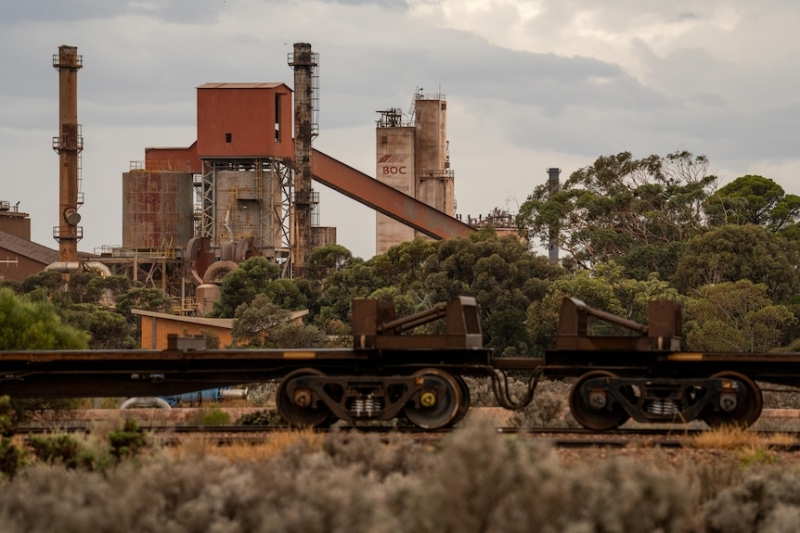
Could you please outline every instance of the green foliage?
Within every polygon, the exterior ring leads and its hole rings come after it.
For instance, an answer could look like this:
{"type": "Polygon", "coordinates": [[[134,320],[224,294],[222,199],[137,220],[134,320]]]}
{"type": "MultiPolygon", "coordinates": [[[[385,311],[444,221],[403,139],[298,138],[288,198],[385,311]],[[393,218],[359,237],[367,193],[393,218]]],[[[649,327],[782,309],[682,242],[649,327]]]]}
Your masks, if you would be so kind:
{"type": "Polygon", "coordinates": [[[235,342],[250,342],[251,345],[260,346],[264,338],[268,336],[270,332],[290,318],[290,312],[273,303],[266,294],[258,294],[250,304],[244,303],[237,308],[233,322],[232,337],[235,342]]]}
{"type": "Polygon", "coordinates": [[[299,287],[294,280],[284,278],[271,281],[267,283],[259,294],[265,295],[274,303],[284,309],[293,310],[299,310],[307,308],[308,304],[307,298],[301,291],[299,287]]]}
{"type": "Polygon", "coordinates": [[[80,403],[80,399],[76,398],[11,398],[11,404],[14,413],[12,419],[14,424],[21,424],[33,418],[36,413],[47,412],[55,413],[72,411],[79,408],[80,403]]]}
{"type": "Polygon", "coordinates": [[[172,305],[168,296],[158,289],[152,288],[137,287],[131,289],[120,295],[117,299],[116,310],[130,322],[136,321],[130,309],[139,309],[156,312],[169,313],[172,309],[172,305]]]}
{"type": "Polygon", "coordinates": [[[767,352],[788,342],[787,333],[797,320],[793,314],[786,306],[773,304],[767,295],[767,288],[761,284],[754,284],[746,279],[733,283],[729,282],[701,287],[698,291],[698,296],[687,298],[684,308],[685,319],[684,334],[688,349],[700,351],[759,352],[767,352]]]}
{"type": "Polygon", "coordinates": [[[756,224],[762,226],[772,232],[778,233],[797,223],[800,216],[800,196],[785,193],[783,188],[771,179],[756,175],[747,175],[739,178],[720,189],[707,200],[704,206],[712,226],[756,224]]]}
{"type": "MultiPolygon", "coordinates": [[[[572,297],[583,301],[590,306],[643,324],[647,324],[647,311],[649,300],[676,300],[679,294],[665,281],[660,280],[654,272],[647,280],[636,280],[623,277],[623,268],[614,262],[597,264],[594,271],[581,270],[564,276],[550,284],[546,296],[531,303],[527,310],[527,324],[537,345],[543,348],[551,348],[554,344],[563,297],[572,297]]],[[[593,320],[590,324],[590,333],[595,334],[625,334],[625,330],[593,320]]]]}
{"type": "Polygon", "coordinates": [[[208,409],[201,410],[199,420],[199,424],[202,426],[223,426],[231,424],[231,416],[226,412],[222,411],[220,407],[216,406],[213,406],[208,409]]]}
{"type": "Polygon", "coordinates": [[[796,244],[759,226],[748,224],[743,226],[726,225],[692,239],[680,259],[675,274],[671,279],[674,286],[683,293],[688,293],[693,289],[706,285],[748,280],[756,284],[764,284],[767,288],[767,296],[779,304],[796,294],[800,285],[800,279],[797,267],[799,261],[796,244]]]}
{"type": "Polygon", "coordinates": [[[324,347],[327,339],[325,333],[316,327],[290,321],[291,313],[272,302],[266,294],[258,294],[250,304],[243,304],[237,309],[233,323],[232,338],[237,343],[245,344],[252,347],[277,348],[303,348],[324,347]]]}
{"type": "Polygon", "coordinates": [[[14,408],[8,396],[0,396],[0,474],[9,478],[14,477],[19,470],[27,463],[27,453],[11,442],[11,437],[14,432],[14,408]]]}
{"type": "Polygon", "coordinates": [[[324,287],[320,304],[320,311],[316,322],[324,326],[329,320],[339,320],[349,324],[351,320],[351,303],[353,299],[367,297],[376,290],[387,285],[386,281],[379,276],[372,265],[359,260],[353,262],[345,269],[333,272],[327,280],[324,287]]]}
{"type": "Polygon", "coordinates": [[[0,289],[0,350],[36,350],[69,349],[86,349],[88,341],[88,335],[83,332],[62,323],[52,304],[45,302],[29,302],[18,296],[8,289],[0,289]]]}
{"type": "Polygon", "coordinates": [[[427,276],[424,283],[426,306],[448,301],[454,296],[461,294],[473,294],[478,304],[485,345],[507,355],[531,355],[536,352],[529,331],[525,326],[527,307],[545,294],[547,285],[564,273],[563,269],[549,262],[546,258],[531,252],[519,240],[509,236],[497,237],[493,231],[482,231],[471,235],[469,239],[458,239],[441,241],[436,248],[436,255],[432,256],[425,262],[427,276]]]}
{"type": "Polygon", "coordinates": [[[42,295],[40,299],[51,300],[56,293],[63,292],[65,286],[65,282],[61,273],[51,270],[44,270],[25,279],[22,283],[22,292],[26,294],[37,291],[42,295]]]}
{"type": "Polygon", "coordinates": [[[58,463],[63,465],[68,468],[77,468],[80,464],[80,450],[78,441],[73,436],[65,435],[43,436],[33,436],[28,439],[28,447],[31,448],[38,460],[51,464],[58,463]]]}
{"type": "Polygon", "coordinates": [[[268,335],[270,347],[290,349],[297,348],[323,348],[327,346],[327,337],[325,333],[315,326],[292,322],[280,324],[273,332],[268,335]]]}
{"type": "Polygon", "coordinates": [[[0,474],[11,479],[27,464],[28,460],[26,452],[22,449],[12,443],[11,439],[3,436],[0,440],[0,474]]]}
{"type": "Polygon", "coordinates": [[[323,282],[334,272],[340,271],[348,267],[352,263],[353,259],[352,253],[346,248],[337,244],[328,244],[322,247],[315,248],[311,253],[308,260],[305,265],[306,278],[313,280],[323,282]]]}
{"type": "Polygon", "coordinates": [[[243,304],[248,304],[253,301],[257,294],[263,293],[270,282],[280,277],[280,267],[262,257],[252,257],[241,263],[236,270],[227,274],[222,283],[220,297],[214,305],[214,310],[209,316],[221,318],[233,318],[237,309],[243,304]]]}
{"type": "Polygon", "coordinates": [[[97,350],[108,349],[132,349],[137,347],[136,328],[126,320],[122,314],[110,311],[89,303],[71,305],[61,310],[61,316],[64,321],[74,327],[90,333],[89,348],[97,350]]]}
{"type": "Polygon", "coordinates": [[[137,422],[132,419],[128,419],[121,430],[109,432],[108,438],[111,449],[110,450],[111,454],[116,460],[120,460],[124,458],[135,457],[146,445],[146,441],[144,433],[139,427],[137,422]]]}
{"type": "Polygon", "coordinates": [[[657,272],[664,280],[671,275],[682,247],[677,245],[702,231],[705,223],[702,206],[718,178],[706,174],[708,159],[685,152],[674,152],[663,158],[655,155],[637,160],[627,151],[616,155],[600,157],[590,166],[577,170],[556,191],[551,191],[548,183],[537,187],[520,209],[517,219],[518,226],[526,229],[530,242],[538,241],[547,247],[551,238],[569,255],[564,264],[588,268],[595,264],[614,259],[626,269],[626,277],[644,279],[651,272],[657,272]]]}
{"type": "Polygon", "coordinates": [[[5,437],[9,437],[13,435],[14,431],[14,425],[13,420],[14,412],[14,408],[9,397],[7,396],[0,396],[0,436],[5,437]]]}

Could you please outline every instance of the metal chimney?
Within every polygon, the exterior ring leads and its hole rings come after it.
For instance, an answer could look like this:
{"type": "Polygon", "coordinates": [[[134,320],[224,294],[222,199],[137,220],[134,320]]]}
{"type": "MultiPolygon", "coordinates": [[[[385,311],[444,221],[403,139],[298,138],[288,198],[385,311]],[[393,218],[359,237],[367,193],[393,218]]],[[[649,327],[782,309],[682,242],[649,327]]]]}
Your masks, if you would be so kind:
{"type": "Polygon", "coordinates": [[[77,47],[64,45],[59,47],[59,53],[53,56],[53,65],[59,72],[59,136],[53,138],[52,146],[59,156],[59,225],[53,228],[53,236],[59,243],[59,261],[72,263],[78,261],[77,241],[82,238],[83,228],[77,224],[82,220],[78,213],[79,179],[79,154],[83,148],[83,139],[81,135],[81,128],[77,121],[77,72],[82,66],[82,56],[77,54],[77,47]]]}
{"type": "Polygon", "coordinates": [[[311,212],[317,196],[312,192],[312,140],[317,134],[317,125],[314,119],[315,82],[318,78],[315,74],[318,59],[317,54],[313,54],[309,43],[294,43],[294,53],[289,55],[289,64],[294,70],[294,112],[295,116],[294,135],[294,195],[292,209],[291,240],[292,277],[303,277],[305,264],[311,252],[311,212]]]}
{"type": "MultiPolygon", "coordinates": [[[[559,228],[551,226],[549,230],[549,260],[553,263],[558,263],[559,259],[559,249],[557,243],[557,239],[559,228]]],[[[562,170],[558,168],[547,168],[548,178],[548,192],[551,197],[559,190],[559,177],[562,170]]]]}

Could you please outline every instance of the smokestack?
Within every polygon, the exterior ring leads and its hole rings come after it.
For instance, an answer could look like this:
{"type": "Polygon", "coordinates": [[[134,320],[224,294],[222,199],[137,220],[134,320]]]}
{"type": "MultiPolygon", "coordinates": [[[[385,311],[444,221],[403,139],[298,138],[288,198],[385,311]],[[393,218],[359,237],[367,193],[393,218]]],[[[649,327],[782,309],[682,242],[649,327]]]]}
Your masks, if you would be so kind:
{"type": "MultiPolygon", "coordinates": [[[[559,249],[557,243],[557,239],[559,228],[551,226],[549,230],[549,246],[548,250],[549,254],[549,259],[551,263],[558,263],[559,259],[559,249]]],[[[551,198],[558,190],[559,188],[559,178],[561,169],[557,168],[547,168],[548,178],[548,192],[551,198]]]]}
{"type": "Polygon", "coordinates": [[[80,125],[77,120],[77,72],[82,66],[82,56],[77,54],[77,47],[64,45],[59,47],[59,52],[53,56],[53,65],[59,72],[59,136],[53,138],[52,148],[59,154],[59,225],[54,227],[53,236],[59,243],[59,261],[73,263],[78,261],[77,241],[82,238],[83,228],[77,225],[81,219],[78,210],[79,153],[83,150],[83,140],[80,125]]]}
{"type": "Polygon", "coordinates": [[[294,137],[294,193],[291,223],[291,257],[293,277],[303,277],[305,264],[311,252],[311,214],[312,206],[315,202],[315,196],[312,192],[312,140],[316,132],[316,124],[313,118],[314,84],[314,71],[317,65],[317,54],[313,54],[309,43],[294,43],[294,53],[289,55],[289,64],[294,70],[294,112],[295,116],[294,137]]]}

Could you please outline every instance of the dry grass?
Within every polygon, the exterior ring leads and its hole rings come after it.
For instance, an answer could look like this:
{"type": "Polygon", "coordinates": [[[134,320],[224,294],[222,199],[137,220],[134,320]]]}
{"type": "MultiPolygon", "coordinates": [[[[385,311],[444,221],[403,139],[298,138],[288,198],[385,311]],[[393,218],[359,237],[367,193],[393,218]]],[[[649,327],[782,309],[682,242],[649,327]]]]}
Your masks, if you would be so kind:
{"type": "Polygon", "coordinates": [[[796,439],[792,435],[785,433],[762,434],[735,426],[728,426],[700,433],[689,440],[689,445],[694,448],[700,449],[731,450],[737,453],[743,466],[755,463],[771,463],[778,459],[773,452],[777,450],[785,449],[796,443],[796,439]]]}
{"type": "Polygon", "coordinates": [[[177,459],[199,459],[213,456],[222,458],[234,462],[258,462],[281,454],[290,448],[298,448],[308,452],[320,451],[323,445],[324,435],[309,429],[289,430],[273,433],[268,436],[265,442],[256,444],[244,443],[236,443],[225,445],[220,445],[208,439],[200,437],[185,439],[177,446],[171,449],[171,455],[177,459]]]}

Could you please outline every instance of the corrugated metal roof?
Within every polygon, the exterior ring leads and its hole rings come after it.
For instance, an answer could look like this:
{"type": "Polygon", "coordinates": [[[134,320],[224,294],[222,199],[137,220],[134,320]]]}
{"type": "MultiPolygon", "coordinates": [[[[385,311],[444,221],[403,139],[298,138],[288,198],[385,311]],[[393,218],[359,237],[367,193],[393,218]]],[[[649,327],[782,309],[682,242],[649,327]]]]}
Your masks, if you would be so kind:
{"type": "Polygon", "coordinates": [[[47,247],[19,237],[0,231],[0,247],[18,255],[46,265],[48,265],[59,260],[59,251],[47,247]]]}
{"type": "MultiPolygon", "coordinates": [[[[166,320],[210,326],[214,326],[222,328],[232,329],[233,325],[233,319],[219,319],[199,317],[190,317],[137,309],[131,309],[131,313],[138,315],[157,318],[166,320]]],[[[309,311],[307,310],[291,311],[289,320],[295,320],[307,315],[309,311]]]]}
{"type": "MultiPolygon", "coordinates": [[[[59,251],[25,239],[0,231],[0,248],[7,250],[18,255],[41,263],[47,265],[59,261],[59,251]]],[[[93,258],[97,255],[79,251],[78,255],[82,258],[93,258]]]]}
{"type": "Polygon", "coordinates": [[[291,90],[286,84],[281,82],[257,83],[236,83],[226,82],[224,83],[206,83],[197,87],[197,89],[238,89],[261,88],[265,88],[270,89],[284,86],[291,91],[291,90]]]}

